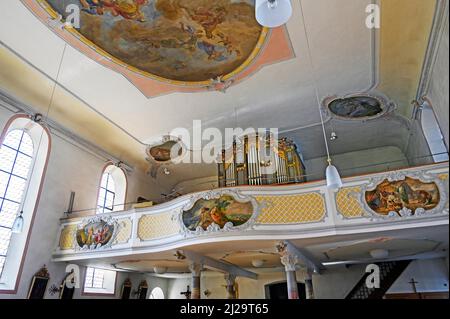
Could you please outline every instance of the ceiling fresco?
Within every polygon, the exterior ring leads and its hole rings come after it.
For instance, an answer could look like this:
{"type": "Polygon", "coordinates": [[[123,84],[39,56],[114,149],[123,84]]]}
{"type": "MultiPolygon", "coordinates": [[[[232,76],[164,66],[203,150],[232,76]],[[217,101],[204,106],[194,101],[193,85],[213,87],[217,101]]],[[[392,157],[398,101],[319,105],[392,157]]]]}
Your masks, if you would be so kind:
{"type": "Polygon", "coordinates": [[[335,115],[341,118],[348,119],[353,119],[370,118],[378,115],[383,112],[383,108],[381,102],[377,99],[373,97],[367,96],[358,96],[346,98],[333,100],[328,106],[331,112],[335,115]]]}
{"type": "Polygon", "coordinates": [[[273,34],[258,24],[255,18],[253,0],[65,0],[22,0],[40,19],[48,22],[49,17],[67,16],[66,9],[69,4],[76,4],[80,9],[80,29],[68,27],[62,29],[54,28],[55,32],[64,37],[68,43],[98,62],[123,74],[147,96],[152,97],[178,91],[226,90],[230,86],[244,79],[263,65],[294,57],[285,28],[273,34]],[[269,50],[269,55],[263,53],[269,46],[278,47],[280,51],[269,50]]]}

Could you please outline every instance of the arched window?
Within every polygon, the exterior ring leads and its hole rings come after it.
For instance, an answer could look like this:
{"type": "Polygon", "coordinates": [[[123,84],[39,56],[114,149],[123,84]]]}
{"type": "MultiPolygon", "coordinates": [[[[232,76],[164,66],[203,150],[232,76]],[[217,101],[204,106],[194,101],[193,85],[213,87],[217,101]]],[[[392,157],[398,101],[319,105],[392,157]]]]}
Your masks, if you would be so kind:
{"type": "Polygon", "coordinates": [[[157,287],[153,289],[149,297],[149,299],[165,299],[164,293],[162,289],[159,287],[157,287]]]}
{"type": "Polygon", "coordinates": [[[12,228],[17,215],[21,207],[33,158],[33,152],[34,148],[32,140],[28,133],[20,129],[16,129],[8,132],[0,148],[0,276],[1,276],[6,258],[12,234],[12,228]]]}
{"type": "Polygon", "coordinates": [[[50,136],[47,130],[24,115],[18,115],[9,120],[0,137],[0,291],[15,291],[17,287],[17,279],[22,269],[25,250],[42,186],[42,179],[47,165],[47,161],[50,148],[50,136]],[[15,220],[23,222],[21,226],[15,224],[15,220]],[[20,214],[21,218],[17,218],[20,214]]]}
{"type": "Polygon", "coordinates": [[[427,100],[422,106],[421,117],[421,122],[422,128],[432,155],[434,162],[441,162],[448,161],[449,159],[447,150],[441,130],[436,118],[433,110],[431,106],[427,100]]]}
{"type": "Polygon", "coordinates": [[[115,211],[120,211],[124,209],[126,194],[127,182],[126,177],[122,169],[114,165],[108,165],[104,170],[102,176],[99,189],[97,204],[97,214],[108,213],[115,211]]]}

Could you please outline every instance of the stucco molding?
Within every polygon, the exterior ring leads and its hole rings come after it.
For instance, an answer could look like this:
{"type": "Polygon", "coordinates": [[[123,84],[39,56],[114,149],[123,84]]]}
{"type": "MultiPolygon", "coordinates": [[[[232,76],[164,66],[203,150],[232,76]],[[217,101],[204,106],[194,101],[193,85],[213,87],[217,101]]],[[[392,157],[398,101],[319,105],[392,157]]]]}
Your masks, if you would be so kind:
{"type": "Polygon", "coordinates": [[[438,51],[442,36],[443,36],[445,23],[448,19],[449,1],[447,0],[436,0],[436,6],[434,18],[431,32],[423,66],[419,85],[418,87],[416,99],[420,105],[425,102],[425,98],[428,94],[433,71],[438,54],[438,51]]]}

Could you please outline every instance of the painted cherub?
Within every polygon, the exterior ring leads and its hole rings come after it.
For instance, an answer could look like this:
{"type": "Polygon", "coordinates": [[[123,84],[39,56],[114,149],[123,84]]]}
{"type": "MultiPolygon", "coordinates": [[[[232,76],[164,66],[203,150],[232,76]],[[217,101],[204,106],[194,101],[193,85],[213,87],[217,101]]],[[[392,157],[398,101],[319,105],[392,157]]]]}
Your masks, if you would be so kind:
{"type": "Polygon", "coordinates": [[[200,211],[200,216],[198,225],[204,229],[206,230],[213,222],[212,217],[211,219],[210,209],[206,207],[202,207],[200,211]]]}
{"type": "Polygon", "coordinates": [[[223,228],[228,221],[223,213],[216,207],[215,207],[210,211],[210,215],[213,221],[222,228],[223,228]]]}
{"type": "Polygon", "coordinates": [[[113,16],[120,16],[128,20],[135,20],[141,22],[145,22],[146,20],[144,13],[141,10],[142,6],[148,4],[148,0],[100,0],[104,9],[109,11],[113,16]]]}
{"type": "Polygon", "coordinates": [[[82,6],[82,10],[91,14],[103,14],[102,3],[101,5],[101,0],[80,0],[80,2],[82,6]]]}
{"type": "Polygon", "coordinates": [[[224,22],[227,14],[225,8],[221,7],[217,7],[211,10],[203,7],[198,7],[194,12],[194,14],[191,14],[191,19],[200,24],[203,28],[208,39],[212,39],[214,37],[213,33],[218,25],[224,22]]]}
{"type": "Polygon", "coordinates": [[[141,10],[142,6],[148,4],[148,0],[79,0],[83,8],[82,10],[91,14],[103,15],[107,11],[111,13],[111,15],[115,16],[120,16],[126,19],[130,20],[134,20],[142,22],[146,21],[144,13],[141,10]]]}

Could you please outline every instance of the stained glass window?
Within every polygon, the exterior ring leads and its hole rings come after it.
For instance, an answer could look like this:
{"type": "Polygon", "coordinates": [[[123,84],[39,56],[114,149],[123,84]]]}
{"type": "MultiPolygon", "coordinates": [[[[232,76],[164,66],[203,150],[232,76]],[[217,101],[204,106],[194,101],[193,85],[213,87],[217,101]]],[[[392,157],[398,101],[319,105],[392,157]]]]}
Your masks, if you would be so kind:
{"type": "Polygon", "coordinates": [[[33,159],[33,151],[34,149],[32,140],[28,133],[23,130],[12,130],[6,136],[0,148],[0,276],[2,274],[8,251],[12,234],[11,230],[15,219],[21,207],[33,159]]]}

